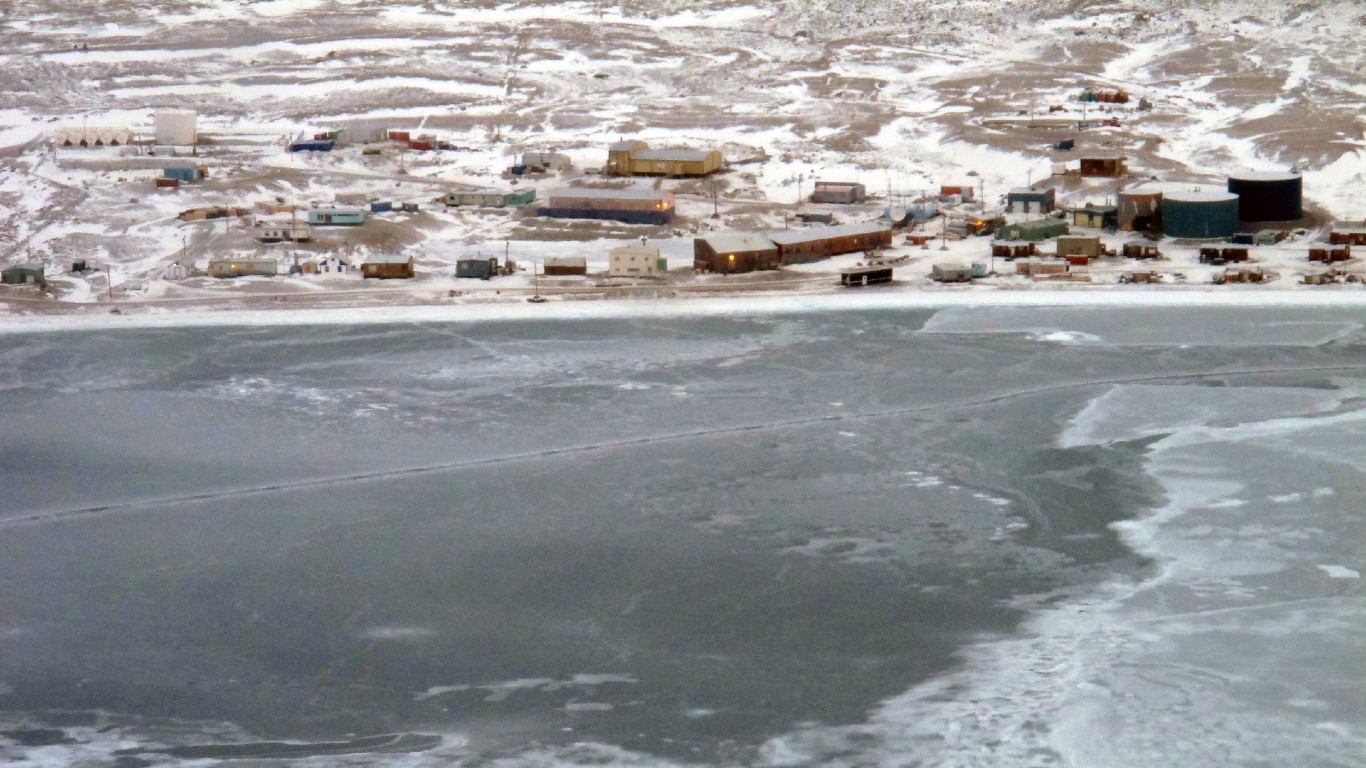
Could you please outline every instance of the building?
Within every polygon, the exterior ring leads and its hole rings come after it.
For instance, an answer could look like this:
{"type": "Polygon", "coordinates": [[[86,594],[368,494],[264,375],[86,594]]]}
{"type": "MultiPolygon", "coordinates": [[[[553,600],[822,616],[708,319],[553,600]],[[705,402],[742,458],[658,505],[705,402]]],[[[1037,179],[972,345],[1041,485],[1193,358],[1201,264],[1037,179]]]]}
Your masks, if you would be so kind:
{"type": "Polygon", "coordinates": [[[248,276],[276,276],[278,272],[278,263],[275,258],[262,256],[245,256],[227,257],[212,257],[208,262],[207,273],[210,277],[221,278],[230,278],[248,276]]]}
{"type": "Polygon", "coordinates": [[[1066,274],[1069,270],[1068,261],[1055,259],[1025,259],[1016,262],[1016,272],[1020,275],[1033,276],[1066,274]]]}
{"type": "Polygon", "coordinates": [[[959,183],[957,184],[951,184],[941,185],[940,194],[940,198],[958,196],[961,201],[968,202],[974,200],[974,187],[969,185],[959,183]]]}
{"type": "Polygon", "coordinates": [[[1126,165],[1126,158],[1122,155],[1086,155],[1080,158],[1080,175],[1084,177],[1104,177],[1117,178],[1122,176],[1127,172],[1126,165]]]}
{"type": "Polygon", "coordinates": [[[338,206],[313,209],[307,213],[308,224],[324,226],[358,226],[365,222],[367,214],[366,209],[358,207],[344,207],[338,206]]]}
{"type": "Polygon", "coordinates": [[[191,146],[197,144],[197,116],[195,111],[182,109],[160,109],[155,112],[154,119],[154,140],[156,145],[183,146],[191,146]]]}
{"type": "Polygon", "coordinates": [[[936,282],[951,283],[961,283],[970,282],[973,278],[973,272],[970,265],[958,263],[950,264],[936,264],[932,266],[931,279],[936,282]]]}
{"type": "Polygon", "coordinates": [[[567,155],[551,152],[526,152],[521,155],[519,165],[532,172],[551,172],[567,170],[572,167],[572,162],[567,155]]]}
{"type": "Polygon", "coordinates": [[[656,277],[667,273],[667,260],[662,256],[659,247],[647,245],[643,242],[638,244],[625,244],[612,249],[608,255],[608,277],[656,277]]]}
{"type": "Polygon", "coordinates": [[[718,150],[699,150],[679,148],[651,149],[645,142],[636,140],[614,142],[610,147],[605,172],[609,175],[705,176],[715,172],[721,168],[724,159],[718,150]]]}
{"type": "Polygon", "coordinates": [[[0,283],[7,284],[30,284],[45,285],[45,266],[40,263],[24,263],[5,268],[0,273],[0,283]]]}
{"type": "Polygon", "coordinates": [[[671,192],[649,189],[611,189],[571,187],[551,191],[547,197],[546,205],[538,209],[538,215],[547,217],[613,220],[636,224],[665,224],[673,220],[675,213],[675,199],[671,192]]]}
{"type": "Polygon", "coordinates": [[[866,190],[863,184],[852,182],[840,182],[816,181],[810,198],[811,202],[818,203],[851,204],[863,202],[866,198],[866,190]]]}
{"type": "Polygon", "coordinates": [[[1061,257],[1080,256],[1088,258],[1099,258],[1103,253],[1103,248],[1100,238],[1095,236],[1071,235],[1062,235],[1057,238],[1057,255],[1061,257]]]}
{"type": "Polygon", "coordinates": [[[368,257],[361,265],[362,278],[396,279],[413,278],[415,274],[413,257],[396,254],[379,254],[368,257]]]}
{"type": "Polygon", "coordinates": [[[482,279],[487,280],[497,275],[497,258],[476,258],[474,259],[461,259],[457,260],[455,277],[460,278],[482,279]]]}
{"type": "Polygon", "coordinates": [[[543,262],[542,274],[549,276],[583,276],[587,274],[587,266],[586,257],[580,256],[547,256],[543,262]]]}
{"type": "Polygon", "coordinates": [[[875,284],[893,282],[893,268],[885,265],[871,265],[842,270],[840,277],[841,285],[846,287],[865,286],[875,284]]]}
{"type": "Polygon", "coordinates": [[[519,207],[533,203],[536,197],[534,188],[518,191],[505,191],[494,189],[483,190],[464,190],[451,192],[435,200],[449,207],[459,207],[464,206],[501,208],[506,207],[519,207]]]}
{"type": "Polygon", "coordinates": [[[1048,218],[1007,225],[1001,229],[999,236],[1002,241],[1038,241],[1067,234],[1069,230],[1067,223],[1059,219],[1048,218]]]}
{"type": "Polygon", "coordinates": [[[1010,260],[1036,255],[1037,251],[1036,243],[1031,241],[994,241],[991,246],[992,257],[1010,260]]]}
{"type": "Polygon", "coordinates": [[[335,146],[335,141],[328,139],[312,139],[292,142],[289,147],[289,152],[301,152],[305,151],[326,152],[332,151],[335,146]]]}
{"type": "Polygon", "coordinates": [[[1032,188],[1017,188],[1009,191],[1007,197],[1007,205],[1009,212],[1020,214],[1047,214],[1055,209],[1055,191],[1050,188],[1032,188]]]}
{"type": "Polygon", "coordinates": [[[1071,211],[1072,226],[1099,229],[1118,228],[1118,206],[1089,205],[1071,211]]]}
{"type": "Polygon", "coordinates": [[[1118,192],[1117,223],[1119,230],[1144,232],[1159,226],[1161,222],[1162,191],[1149,185],[1139,185],[1118,192]]]}
{"type": "Polygon", "coordinates": [[[767,237],[754,233],[727,233],[694,238],[694,269],[698,271],[722,273],[726,274],[778,268],[780,261],[778,246],[767,237]]]}
{"type": "Polygon", "coordinates": [[[1248,172],[1228,177],[1227,191],[1238,197],[1238,219],[1243,222],[1274,222],[1299,220],[1303,215],[1302,204],[1302,176],[1298,173],[1268,172],[1248,172]]]}
{"type": "Polygon", "coordinates": [[[201,181],[204,177],[207,169],[203,166],[189,165],[179,166],[167,167],[163,169],[163,178],[175,180],[184,183],[190,183],[201,181]]]}
{"type": "Polygon", "coordinates": [[[302,222],[267,220],[258,220],[253,227],[253,236],[257,241],[265,243],[286,242],[307,242],[311,240],[311,229],[308,224],[302,222]]]}
{"type": "Polygon", "coordinates": [[[1346,223],[1335,223],[1332,227],[1329,237],[1329,243],[1336,245],[1353,245],[1366,246],[1366,222],[1362,222],[1358,225],[1346,223]]]}
{"type": "Polygon", "coordinates": [[[1240,230],[1238,214],[1239,208],[1238,195],[1219,191],[1194,191],[1190,192],[1169,192],[1164,195],[1162,205],[1163,233],[1170,237],[1202,239],[1230,237],[1240,230]]]}
{"type": "Polygon", "coordinates": [[[829,226],[783,230],[770,233],[767,238],[777,247],[780,264],[792,264],[814,261],[841,254],[869,252],[890,246],[892,241],[892,230],[884,223],[866,222],[829,226]]]}
{"type": "Polygon", "coordinates": [[[108,126],[80,126],[78,127],[61,127],[54,129],[54,143],[60,147],[84,147],[88,148],[131,144],[135,139],[133,132],[126,127],[108,126]]]}

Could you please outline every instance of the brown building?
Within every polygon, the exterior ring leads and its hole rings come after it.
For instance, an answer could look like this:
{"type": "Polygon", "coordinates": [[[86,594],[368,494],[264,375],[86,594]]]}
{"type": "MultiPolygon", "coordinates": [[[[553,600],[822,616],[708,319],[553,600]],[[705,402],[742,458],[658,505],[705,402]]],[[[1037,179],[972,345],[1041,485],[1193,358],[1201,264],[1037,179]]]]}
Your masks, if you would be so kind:
{"type": "Polygon", "coordinates": [[[587,274],[587,262],[585,256],[547,256],[543,263],[543,274],[550,276],[582,276],[587,274]]]}
{"type": "Polygon", "coordinates": [[[645,142],[637,140],[618,141],[610,146],[605,170],[608,175],[706,176],[719,170],[724,162],[719,150],[698,150],[682,148],[651,149],[645,142]]]}
{"type": "Polygon", "coordinates": [[[851,182],[838,182],[816,181],[810,198],[811,202],[818,203],[851,204],[862,202],[866,199],[866,190],[863,184],[851,182]]]}
{"type": "Polygon", "coordinates": [[[1060,257],[1081,256],[1089,258],[1099,258],[1102,254],[1102,243],[1098,236],[1065,235],[1057,237],[1057,255],[1060,257]]]}
{"type": "Polygon", "coordinates": [[[1160,214],[1162,202],[1162,191],[1149,187],[1140,186],[1120,191],[1118,195],[1118,229],[1125,231],[1146,231],[1160,224],[1160,214]]]}
{"type": "Polygon", "coordinates": [[[413,257],[394,254],[382,254],[369,257],[361,266],[362,276],[366,278],[379,278],[383,279],[400,278],[411,278],[415,277],[413,257]]]}
{"type": "Polygon", "coordinates": [[[770,233],[768,237],[777,247],[781,264],[792,264],[814,261],[842,254],[871,251],[890,246],[892,241],[892,231],[887,225],[879,223],[855,223],[834,226],[785,230],[770,233]]]}
{"type": "Polygon", "coordinates": [[[1366,221],[1358,225],[1334,224],[1329,236],[1329,243],[1335,245],[1349,245],[1366,246],[1366,221]]]}
{"type": "Polygon", "coordinates": [[[698,271],[725,273],[748,272],[763,269],[776,269],[780,263],[778,247],[765,236],[752,233],[729,233],[696,238],[694,242],[694,269],[698,271]]]}
{"type": "Polygon", "coordinates": [[[1080,159],[1080,175],[1084,177],[1112,177],[1117,178],[1126,174],[1126,158],[1121,155],[1100,155],[1096,156],[1085,156],[1080,159]]]}

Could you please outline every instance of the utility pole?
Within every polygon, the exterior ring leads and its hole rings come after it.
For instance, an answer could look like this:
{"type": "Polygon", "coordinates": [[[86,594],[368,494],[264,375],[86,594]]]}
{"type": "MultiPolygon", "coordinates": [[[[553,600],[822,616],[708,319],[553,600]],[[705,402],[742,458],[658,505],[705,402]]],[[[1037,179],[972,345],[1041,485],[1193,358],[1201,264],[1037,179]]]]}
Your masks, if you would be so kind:
{"type": "Polygon", "coordinates": [[[941,215],[941,251],[947,251],[947,215],[941,215]]]}
{"type": "Polygon", "coordinates": [[[719,194],[716,181],[714,179],[710,181],[713,200],[713,209],[714,207],[712,218],[716,219],[719,218],[719,194]]]}

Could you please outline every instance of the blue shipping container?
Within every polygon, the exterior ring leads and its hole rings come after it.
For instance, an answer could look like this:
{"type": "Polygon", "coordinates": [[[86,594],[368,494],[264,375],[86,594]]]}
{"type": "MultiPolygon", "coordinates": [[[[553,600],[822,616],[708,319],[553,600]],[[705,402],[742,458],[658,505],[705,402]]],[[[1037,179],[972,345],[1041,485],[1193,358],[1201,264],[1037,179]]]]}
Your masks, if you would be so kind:
{"type": "Polygon", "coordinates": [[[194,182],[200,178],[198,169],[194,167],[173,167],[163,169],[163,177],[178,180],[182,182],[194,182]]]}
{"type": "Polygon", "coordinates": [[[1232,243],[1243,245],[1254,245],[1254,235],[1250,233],[1235,233],[1230,239],[1232,243]]]}
{"type": "Polygon", "coordinates": [[[1074,139],[1064,139],[1059,142],[1057,146],[1058,150],[1070,150],[1074,148],[1074,139]]]}
{"type": "Polygon", "coordinates": [[[392,211],[392,202],[381,202],[377,201],[370,203],[370,211],[375,213],[392,211]]]}
{"type": "Polygon", "coordinates": [[[316,151],[329,152],[335,147],[335,142],[331,140],[305,140],[295,142],[290,145],[290,152],[311,151],[316,151]]]}

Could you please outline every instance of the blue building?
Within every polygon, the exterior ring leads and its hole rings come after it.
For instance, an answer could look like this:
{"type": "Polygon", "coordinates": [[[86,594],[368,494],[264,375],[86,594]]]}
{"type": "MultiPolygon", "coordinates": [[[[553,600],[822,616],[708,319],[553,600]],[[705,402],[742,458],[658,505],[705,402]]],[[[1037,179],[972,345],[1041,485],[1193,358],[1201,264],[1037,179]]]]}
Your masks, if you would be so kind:
{"type": "Polygon", "coordinates": [[[311,140],[302,140],[291,143],[289,150],[291,152],[312,151],[331,152],[335,145],[335,141],[328,139],[315,139],[311,140]]]}
{"type": "Polygon", "coordinates": [[[308,223],[312,225],[356,226],[364,223],[366,219],[366,209],[356,207],[329,207],[315,209],[308,212],[308,223]]]}
{"type": "Polygon", "coordinates": [[[202,180],[204,173],[202,168],[197,166],[178,166],[174,167],[168,167],[163,169],[163,178],[175,179],[183,183],[190,183],[202,180]]]}

